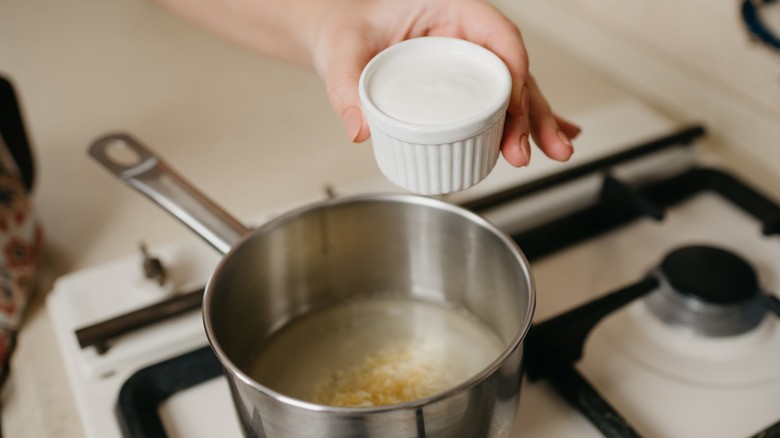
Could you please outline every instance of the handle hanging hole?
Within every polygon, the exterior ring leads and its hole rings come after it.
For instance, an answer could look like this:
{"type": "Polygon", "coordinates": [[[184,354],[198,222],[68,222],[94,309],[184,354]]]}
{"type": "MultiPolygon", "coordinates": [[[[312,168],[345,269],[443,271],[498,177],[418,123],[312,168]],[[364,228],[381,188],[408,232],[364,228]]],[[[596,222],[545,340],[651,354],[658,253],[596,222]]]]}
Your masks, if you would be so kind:
{"type": "Polygon", "coordinates": [[[131,167],[141,163],[142,159],[137,150],[123,140],[118,138],[112,138],[105,146],[105,156],[112,162],[118,165],[126,167],[131,167]]]}

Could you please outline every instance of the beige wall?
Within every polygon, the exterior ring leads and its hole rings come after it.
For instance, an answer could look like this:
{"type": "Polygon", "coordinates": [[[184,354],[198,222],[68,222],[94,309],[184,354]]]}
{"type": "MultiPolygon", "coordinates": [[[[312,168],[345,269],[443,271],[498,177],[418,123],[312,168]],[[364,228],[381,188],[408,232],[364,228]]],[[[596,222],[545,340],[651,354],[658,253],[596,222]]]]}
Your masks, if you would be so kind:
{"type": "Polygon", "coordinates": [[[768,173],[780,173],[780,54],[750,39],[740,18],[740,0],[499,0],[495,4],[525,18],[518,23],[522,29],[531,29],[560,46],[571,55],[599,67],[607,75],[641,95],[650,103],[681,121],[702,121],[709,129],[710,137],[726,154],[739,155],[768,173]]]}
{"type": "Polygon", "coordinates": [[[572,0],[573,6],[609,28],[642,46],[662,59],[666,59],[677,64],[691,75],[700,77],[714,87],[720,87],[738,97],[780,118],[780,53],[773,50],[750,38],[741,19],[740,0],[653,0],[637,1],[615,0],[572,0]]]}

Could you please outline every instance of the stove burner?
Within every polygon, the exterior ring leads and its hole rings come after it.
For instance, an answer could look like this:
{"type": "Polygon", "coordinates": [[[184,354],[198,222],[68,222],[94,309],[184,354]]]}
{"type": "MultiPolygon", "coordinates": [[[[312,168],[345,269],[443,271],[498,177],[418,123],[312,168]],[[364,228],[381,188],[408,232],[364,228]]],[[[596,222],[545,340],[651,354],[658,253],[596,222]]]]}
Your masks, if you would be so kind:
{"type": "Polygon", "coordinates": [[[691,246],[678,249],[670,253],[661,264],[661,271],[671,286],[678,292],[698,298],[708,303],[728,305],[751,299],[759,293],[756,273],[748,263],[733,253],[718,248],[706,246],[691,246]]]}
{"type": "Polygon", "coordinates": [[[688,246],[676,250],[667,255],[656,272],[660,285],[658,290],[647,297],[646,302],[650,311],[663,321],[698,335],[716,337],[732,336],[747,332],[755,327],[761,322],[766,310],[755,271],[746,261],[731,252],[711,246],[688,246]]]}

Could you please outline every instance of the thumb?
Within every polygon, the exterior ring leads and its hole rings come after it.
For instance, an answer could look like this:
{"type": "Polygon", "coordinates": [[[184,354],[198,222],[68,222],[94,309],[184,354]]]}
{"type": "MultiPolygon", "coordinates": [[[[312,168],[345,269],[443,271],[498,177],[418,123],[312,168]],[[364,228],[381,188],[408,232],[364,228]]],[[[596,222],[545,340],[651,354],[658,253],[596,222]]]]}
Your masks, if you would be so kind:
{"type": "Polygon", "coordinates": [[[357,79],[347,78],[338,78],[330,81],[326,78],[326,86],[328,97],[333,107],[341,118],[348,137],[351,141],[359,143],[368,139],[370,135],[368,126],[363,114],[358,92],[359,74],[357,79]]]}
{"type": "Polygon", "coordinates": [[[332,106],[342,119],[348,138],[354,142],[362,142],[368,139],[370,135],[369,129],[363,113],[358,90],[361,72],[370,57],[365,55],[359,45],[353,42],[340,45],[337,49],[333,51],[323,71],[323,77],[325,81],[327,95],[332,106]]]}

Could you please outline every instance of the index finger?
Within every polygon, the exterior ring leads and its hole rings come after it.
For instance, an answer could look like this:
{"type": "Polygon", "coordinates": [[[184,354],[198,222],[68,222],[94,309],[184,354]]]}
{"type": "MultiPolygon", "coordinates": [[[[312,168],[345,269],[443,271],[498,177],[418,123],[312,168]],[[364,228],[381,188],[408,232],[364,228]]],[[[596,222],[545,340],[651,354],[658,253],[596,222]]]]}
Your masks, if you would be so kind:
{"type": "Polygon", "coordinates": [[[509,70],[513,83],[509,111],[513,115],[527,119],[528,115],[528,95],[527,86],[529,75],[529,59],[521,33],[518,27],[494,6],[484,2],[462,2],[457,4],[460,9],[457,13],[464,17],[461,28],[464,37],[470,41],[479,44],[495,53],[506,65],[509,70]]]}

